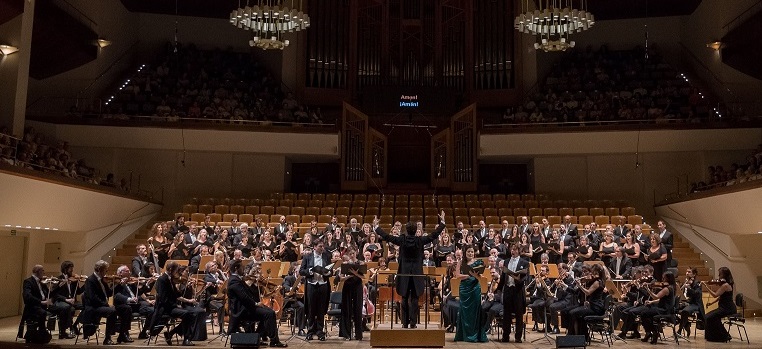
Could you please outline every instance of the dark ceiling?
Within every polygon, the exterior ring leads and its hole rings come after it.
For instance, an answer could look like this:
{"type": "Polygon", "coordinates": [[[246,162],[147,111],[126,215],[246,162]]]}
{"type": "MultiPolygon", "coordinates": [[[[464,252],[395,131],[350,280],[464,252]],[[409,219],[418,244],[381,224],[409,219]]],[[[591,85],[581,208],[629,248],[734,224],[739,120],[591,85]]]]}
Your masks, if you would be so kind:
{"type": "Polygon", "coordinates": [[[3,24],[19,15],[23,13],[24,8],[24,4],[23,0],[0,0],[0,24],[3,24]]]}
{"type": "MultiPolygon", "coordinates": [[[[702,0],[588,0],[590,12],[599,20],[670,16],[689,15],[697,8],[702,0]]],[[[231,11],[246,5],[247,0],[184,0],[180,1],[174,0],[120,0],[129,11],[166,14],[175,14],[177,4],[177,14],[184,16],[219,18],[228,18],[231,11]]]]}

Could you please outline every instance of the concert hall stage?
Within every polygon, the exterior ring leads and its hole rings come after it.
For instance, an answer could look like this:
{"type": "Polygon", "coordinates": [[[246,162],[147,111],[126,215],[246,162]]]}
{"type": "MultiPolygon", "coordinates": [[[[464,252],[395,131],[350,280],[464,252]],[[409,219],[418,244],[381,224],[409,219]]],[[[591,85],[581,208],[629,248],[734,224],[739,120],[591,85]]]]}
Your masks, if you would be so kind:
{"type": "MultiPolygon", "coordinates": [[[[687,343],[681,340],[679,348],[685,349],[694,348],[744,349],[753,348],[758,348],[762,346],[762,319],[749,318],[746,324],[751,343],[750,345],[740,341],[736,330],[732,328],[731,333],[734,337],[730,343],[708,343],[703,338],[703,331],[699,331],[698,336],[695,340],[691,337],[691,342],[687,343]]],[[[17,331],[20,316],[0,319],[0,349],[11,348],[40,348],[44,347],[69,348],[97,348],[93,340],[90,345],[86,345],[81,342],[75,347],[74,340],[58,340],[56,331],[53,340],[48,346],[26,345],[22,342],[15,343],[14,338],[17,331]]],[[[529,331],[527,340],[520,344],[512,343],[500,343],[498,338],[494,335],[488,335],[490,341],[486,343],[475,343],[453,342],[454,333],[445,333],[445,348],[520,348],[530,349],[541,348],[555,348],[555,344],[548,344],[547,341],[528,342],[542,337],[541,333],[529,331]]],[[[295,337],[288,342],[289,348],[321,348],[326,349],[338,346],[342,348],[370,348],[370,333],[366,332],[362,341],[346,341],[336,336],[338,329],[334,327],[329,338],[324,343],[315,340],[308,343],[295,337]]],[[[611,348],[655,348],[676,347],[674,341],[663,341],[655,346],[636,340],[627,340],[626,344],[618,341],[611,348]]],[[[107,348],[146,348],[143,340],[137,340],[137,326],[134,325],[132,335],[135,342],[131,344],[121,344],[107,348]]],[[[210,344],[206,342],[195,342],[195,348],[223,348],[224,341],[216,341],[210,344]]],[[[281,328],[281,341],[287,341],[290,336],[287,328],[284,324],[281,328]]],[[[395,331],[410,333],[420,331],[420,329],[412,330],[403,330],[400,325],[395,325],[395,331]]],[[[608,348],[605,343],[593,342],[591,347],[602,348],[608,348]]],[[[431,324],[428,329],[438,329],[438,324],[431,324]]],[[[165,343],[161,340],[157,346],[167,347],[165,343]]],[[[378,329],[388,329],[388,324],[385,324],[378,329]]],[[[669,328],[666,333],[671,334],[669,328]]],[[[214,337],[209,333],[210,339],[214,337]]]]}

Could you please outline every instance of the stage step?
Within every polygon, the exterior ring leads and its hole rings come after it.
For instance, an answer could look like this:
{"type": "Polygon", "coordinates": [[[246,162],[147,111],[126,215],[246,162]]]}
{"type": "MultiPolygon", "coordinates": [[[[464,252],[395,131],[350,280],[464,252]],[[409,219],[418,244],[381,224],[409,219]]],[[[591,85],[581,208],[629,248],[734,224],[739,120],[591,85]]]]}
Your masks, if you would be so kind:
{"type": "Polygon", "coordinates": [[[445,346],[445,329],[424,329],[420,327],[415,329],[401,329],[401,327],[393,329],[377,329],[371,330],[370,347],[399,347],[432,348],[440,348],[445,346]]]}

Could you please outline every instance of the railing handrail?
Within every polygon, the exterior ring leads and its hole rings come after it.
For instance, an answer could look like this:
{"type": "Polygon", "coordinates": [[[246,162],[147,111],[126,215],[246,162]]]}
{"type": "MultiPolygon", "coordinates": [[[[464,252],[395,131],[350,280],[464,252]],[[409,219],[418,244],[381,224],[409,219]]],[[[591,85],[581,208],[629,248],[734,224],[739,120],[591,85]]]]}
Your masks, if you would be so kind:
{"type": "Polygon", "coordinates": [[[693,233],[697,236],[716,251],[729,260],[734,261],[739,258],[745,258],[745,256],[737,256],[739,257],[729,255],[726,251],[719,247],[713,242],[695,229],[688,219],[688,218],[684,216],[669,206],[666,207],[675,214],[681,217],[684,223],[688,225],[693,233]]]}
{"type": "Polygon", "coordinates": [[[723,31],[728,31],[732,28],[728,28],[736,22],[742,17],[747,14],[754,8],[762,4],[762,0],[760,0],[750,6],[745,10],[728,22],[722,27],[723,31]]]}
{"type": "Polygon", "coordinates": [[[724,82],[703,62],[684,44],[680,41],[681,52],[685,53],[691,58],[694,63],[698,63],[701,67],[709,73],[712,79],[726,91],[729,93],[734,100],[730,101],[723,101],[727,103],[734,102],[739,102],[736,94],[728,88],[724,82]]]}
{"type": "Polygon", "coordinates": [[[97,82],[104,76],[115,66],[131,51],[140,43],[140,40],[136,40],[123,52],[107,67],[95,78],[93,80],[88,86],[78,92],[76,96],[80,96],[92,87],[97,82]]]}
{"type": "MultiPolygon", "coordinates": [[[[95,21],[73,5],[67,0],[58,0],[59,3],[63,3],[64,4],[70,9],[75,11],[78,15],[86,20],[91,24],[90,28],[94,30],[94,27],[96,27],[99,25],[95,21]]],[[[62,8],[61,8],[64,12],[69,12],[62,8]]],[[[70,15],[74,16],[73,14],[69,13],[70,15]]]]}

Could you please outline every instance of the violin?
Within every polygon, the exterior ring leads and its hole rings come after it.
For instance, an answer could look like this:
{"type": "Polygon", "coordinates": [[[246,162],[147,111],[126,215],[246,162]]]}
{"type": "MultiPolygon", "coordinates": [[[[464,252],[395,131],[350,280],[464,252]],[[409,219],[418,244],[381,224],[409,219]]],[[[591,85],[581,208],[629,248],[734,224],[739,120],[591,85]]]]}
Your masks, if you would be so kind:
{"type": "Polygon", "coordinates": [[[711,279],[713,280],[706,281],[702,281],[703,284],[708,285],[721,285],[727,282],[725,279],[711,279]]]}

